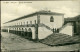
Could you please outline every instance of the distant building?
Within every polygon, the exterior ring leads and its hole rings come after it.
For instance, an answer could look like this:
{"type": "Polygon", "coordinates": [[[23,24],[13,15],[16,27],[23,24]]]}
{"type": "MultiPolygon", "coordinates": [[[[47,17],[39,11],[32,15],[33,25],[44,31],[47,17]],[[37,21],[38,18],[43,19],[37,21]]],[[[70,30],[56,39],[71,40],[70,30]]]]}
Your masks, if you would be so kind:
{"type": "Polygon", "coordinates": [[[65,21],[64,24],[68,23],[72,23],[74,28],[73,27],[74,33],[75,35],[79,35],[80,33],[80,15],[70,18],[65,18],[64,21],[65,21]]]}

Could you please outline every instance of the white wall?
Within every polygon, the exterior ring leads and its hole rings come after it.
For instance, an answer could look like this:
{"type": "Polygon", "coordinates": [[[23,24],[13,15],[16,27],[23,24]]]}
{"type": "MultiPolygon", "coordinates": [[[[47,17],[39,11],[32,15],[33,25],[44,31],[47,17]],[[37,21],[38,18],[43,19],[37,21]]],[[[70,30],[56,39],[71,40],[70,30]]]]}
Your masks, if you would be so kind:
{"type": "MultiPolygon", "coordinates": [[[[29,25],[31,20],[33,25],[34,23],[35,25],[35,19],[37,23],[37,15],[34,16],[22,19],[8,23],[4,24],[5,26],[12,26],[18,23],[18,24],[22,22],[23,26],[24,25],[24,21],[27,25],[27,20],[29,25]]],[[[18,27],[19,28],[28,28],[26,29],[31,28],[32,30],[32,39],[35,39],[35,28],[33,27],[18,27]]],[[[17,30],[20,31],[22,30],[17,30]]],[[[11,27],[8,28],[9,29],[11,27]]],[[[14,28],[15,28],[15,27],[14,26],[14,28]]],[[[14,30],[15,29],[13,29],[13,30],[14,30]]],[[[16,27],[16,28],[17,28],[17,27],[16,27]]],[[[11,28],[11,29],[12,29],[12,28],[11,28]]]]}
{"type": "Polygon", "coordinates": [[[4,24],[4,26],[12,26],[18,23],[18,24],[22,22],[23,26],[24,25],[24,21],[27,25],[27,20],[29,25],[31,20],[33,25],[34,23],[35,25],[35,19],[37,23],[37,15],[34,16],[22,19],[15,21],[8,23],[4,24]]]}
{"type": "Polygon", "coordinates": [[[38,37],[39,39],[43,39],[47,37],[48,36],[53,33],[52,31],[47,29],[48,28],[42,27],[37,28],[39,29],[38,32],[38,37]]]}
{"type": "MultiPolygon", "coordinates": [[[[53,15],[54,20],[54,22],[50,22],[50,18],[52,15],[40,15],[40,23],[42,23],[50,27],[51,28],[58,28],[62,27],[62,26],[64,22],[63,19],[64,21],[63,16],[64,15],[53,15]]],[[[43,39],[52,34],[53,32],[45,27],[39,27],[38,34],[39,39],[43,39]]]]}
{"type": "Polygon", "coordinates": [[[64,22],[64,20],[63,15],[40,15],[40,23],[43,23],[48,26],[52,28],[58,28],[62,27],[62,26],[64,22]],[[50,22],[50,17],[53,16],[54,20],[54,22],[50,22]]]}
{"type": "Polygon", "coordinates": [[[73,34],[73,26],[71,25],[67,25],[59,32],[65,34],[72,36],[73,34]]]}
{"type": "MultiPolygon", "coordinates": [[[[35,19],[37,23],[37,16],[38,15],[34,16],[22,19],[18,20],[17,23],[21,23],[21,21],[24,26],[24,21],[27,25],[27,20],[29,25],[31,20],[33,25],[34,23],[35,25],[35,19]]],[[[16,23],[16,22],[15,21],[15,23],[16,23]]]]}

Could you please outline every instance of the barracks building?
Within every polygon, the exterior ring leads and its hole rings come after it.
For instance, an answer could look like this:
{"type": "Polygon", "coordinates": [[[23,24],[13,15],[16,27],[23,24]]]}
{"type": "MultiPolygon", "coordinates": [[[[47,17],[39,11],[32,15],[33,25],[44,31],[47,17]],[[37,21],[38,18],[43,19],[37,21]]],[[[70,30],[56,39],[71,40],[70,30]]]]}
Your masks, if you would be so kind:
{"type": "Polygon", "coordinates": [[[4,23],[4,28],[3,26],[2,31],[10,33],[17,34],[17,35],[25,37],[29,39],[43,39],[50,35],[50,34],[55,33],[63,33],[69,35],[73,36],[72,35],[74,34],[73,29],[74,28],[73,25],[74,24],[68,23],[64,25],[64,14],[60,13],[53,12],[49,11],[41,10],[42,11],[38,11],[28,15],[23,16],[19,18],[9,21],[4,23]]]}

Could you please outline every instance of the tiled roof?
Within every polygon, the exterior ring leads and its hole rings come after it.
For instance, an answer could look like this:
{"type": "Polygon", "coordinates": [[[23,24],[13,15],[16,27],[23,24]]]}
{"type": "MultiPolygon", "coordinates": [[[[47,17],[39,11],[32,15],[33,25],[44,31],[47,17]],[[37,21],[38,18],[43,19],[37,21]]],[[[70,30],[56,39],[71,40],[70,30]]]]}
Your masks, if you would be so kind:
{"type": "Polygon", "coordinates": [[[80,21],[80,15],[79,15],[77,16],[76,16],[72,18],[65,18],[65,21],[80,21]]]}
{"type": "Polygon", "coordinates": [[[28,15],[23,16],[16,19],[14,19],[10,21],[4,23],[4,24],[7,23],[11,22],[22,19],[27,18],[34,15],[40,14],[51,15],[65,15],[61,13],[52,12],[50,11],[46,11],[42,10],[42,11],[35,12],[28,15]]]}

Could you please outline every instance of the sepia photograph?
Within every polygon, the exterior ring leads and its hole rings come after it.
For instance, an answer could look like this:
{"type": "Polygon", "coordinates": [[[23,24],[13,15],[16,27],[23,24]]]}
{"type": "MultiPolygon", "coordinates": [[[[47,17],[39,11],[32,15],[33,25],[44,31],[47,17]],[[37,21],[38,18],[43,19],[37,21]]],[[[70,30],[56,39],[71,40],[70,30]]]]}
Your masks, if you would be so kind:
{"type": "Polygon", "coordinates": [[[68,51],[72,52],[73,51],[80,52],[80,1],[78,0],[72,0],[74,1],[70,0],[72,1],[1,1],[1,31],[0,29],[1,33],[1,52],[20,52],[37,51],[68,51]]]}

